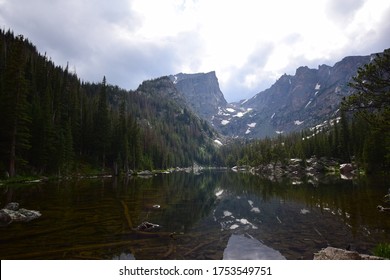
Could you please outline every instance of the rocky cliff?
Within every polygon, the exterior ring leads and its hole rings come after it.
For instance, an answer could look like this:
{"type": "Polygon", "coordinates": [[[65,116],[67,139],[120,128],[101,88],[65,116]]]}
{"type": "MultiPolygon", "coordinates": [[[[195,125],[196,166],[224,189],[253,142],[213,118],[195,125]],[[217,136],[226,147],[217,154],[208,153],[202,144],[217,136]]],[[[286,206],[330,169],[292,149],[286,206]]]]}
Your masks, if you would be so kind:
{"type": "Polygon", "coordinates": [[[195,112],[201,117],[209,121],[211,120],[212,116],[218,113],[218,108],[220,107],[224,108],[228,105],[220,89],[216,73],[213,71],[208,73],[186,74],[181,73],[170,76],[171,81],[175,84],[176,88],[183,94],[188,104],[192,109],[195,112]]]}
{"type": "Polygon", "coordinates": [[[219,110],[213,119],[214,126],[227,135],[251,138],[261,138],[323,125],[338,116],[339,105],[343,97],[350,94],[348,84],[356,73],[357,69],[370,61],[371,56],[352,56],[345,58],[333,66],[321,65],[316,69],[311,69],[307,67],[299,67],[294,75],[283,75],[269,88],[257,94],[251,99],[243,101],[238,104],[231,104],[219,110]]]}

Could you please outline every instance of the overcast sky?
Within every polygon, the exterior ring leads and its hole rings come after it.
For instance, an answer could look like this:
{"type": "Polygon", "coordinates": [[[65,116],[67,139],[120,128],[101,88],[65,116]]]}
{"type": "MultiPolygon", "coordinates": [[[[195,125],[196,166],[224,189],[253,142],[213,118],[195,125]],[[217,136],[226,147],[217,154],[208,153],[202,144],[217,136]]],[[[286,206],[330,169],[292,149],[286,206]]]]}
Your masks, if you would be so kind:
{"type": "Polygon", "coordinates": [[[386,0],[109,0],[0,0],[0,27],[25,36],[35,45],[41,53],[46,53],[56,64],[64,66],[68,63],[83,81],[100,82],[105,74],[108,83],[128,89],[136,89],[143,80],[181,72],[186,73],[208,72],[215,70],[223,93],[228,101],[236,101],[250,97],[270,86],[284,73],[294,75],[296,67],[305,66],[316,68],[321,64],[333,65],[344,57],[351,55],[365,55],[382,51],[390,46],[390,1],[386,0]]]}

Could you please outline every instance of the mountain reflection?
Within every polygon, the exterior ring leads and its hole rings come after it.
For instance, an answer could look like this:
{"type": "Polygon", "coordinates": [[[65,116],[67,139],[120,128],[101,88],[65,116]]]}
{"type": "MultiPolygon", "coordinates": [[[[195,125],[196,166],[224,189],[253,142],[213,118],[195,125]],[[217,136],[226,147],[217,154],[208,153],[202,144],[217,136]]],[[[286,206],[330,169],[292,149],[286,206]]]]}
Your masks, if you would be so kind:
{"type": "Polygon", "coordinates": [[[379,178],[350,181],[331,179],[320,181],[316,186],[304,183],[295,185],[288,181],[276,182],[268,181],[253,175],[223,171],[205,171],[200,174],[180,172],[154,176],[148,179],[136,178],[91,179],[74,181],[52,182],[37,184],[0,186],[2,206],[12,201],[18,202],[28,209],[39,210],[42,214],[42,218],[26,223],[15,223],[0,228],[0,258],[5,259],[201,259],[283,259],[312,259],[314,253],[327,246],[343,248],[349,246],[362,253],[370,253],[378,243],[390,241],[390,221],[385,213],[379,212],[376,208],[387,192],[386,180],[379,178]],[[162,226],[160,231],[149,235],[137,233],[134,229],[144,221],[162,226]]]}
{"type": "Polygon", "coordinates": [[[238,235],[232,234],[228,242],[226,249],[224,250],[223,257],[224,260],[285,260],[286,258],[277,251],[265,245],[259,241],[252,237],[248,235],[238,235]]]}

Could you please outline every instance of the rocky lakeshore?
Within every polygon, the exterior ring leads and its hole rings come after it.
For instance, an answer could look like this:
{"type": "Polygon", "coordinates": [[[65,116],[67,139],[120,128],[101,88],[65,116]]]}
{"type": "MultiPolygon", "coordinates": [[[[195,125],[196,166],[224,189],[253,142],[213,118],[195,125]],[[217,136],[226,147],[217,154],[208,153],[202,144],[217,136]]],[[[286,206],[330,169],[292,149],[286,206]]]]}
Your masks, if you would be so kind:
{"type": "Polygon", "coordinates": [[[358,167],[353,163],[344,163],[338,159],[322,157],[318,158],[314,156],[308,159],[300,159],[298,158],[288,159],[283,162],[282,161],[272,162],[254,167],[246,166],[236,166],[231,169],[234,171],[243,171],[250,172],[273,181],[278,181],[284,178],[288,178],[297,184],[301,183],[302,179],[307,178],[308,182],[316,182],[320,176],[328,174],[338,175],[343,179],[351,179],[358,175],[358,167]]]}

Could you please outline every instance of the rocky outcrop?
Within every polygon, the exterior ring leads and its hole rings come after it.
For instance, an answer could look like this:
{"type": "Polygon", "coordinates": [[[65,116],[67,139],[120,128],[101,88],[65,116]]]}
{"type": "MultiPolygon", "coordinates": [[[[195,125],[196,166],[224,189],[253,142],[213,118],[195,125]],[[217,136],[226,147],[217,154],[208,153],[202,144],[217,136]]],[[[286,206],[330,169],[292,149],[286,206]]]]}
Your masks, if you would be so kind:
{"type": "Polygon", "coordinates": [[[209,121],[211,120],[212,116],[218,113],[219,108],[226,107],[227,103],[220,89],[218,80],[215,72],[213,71],[208,73],[186,74],[180,73],[169,77],[178,90],[185,98],[191,109],[201,117],[209,121]]]}
{"type": "Polygon", "coordinates": [[[328,247],[326,248],[321,250],[317,253],[314,254],[314,260],[384,260],[383,258],[375,256],[363,254],[359,254],[358,252],[354,251],[350,251],[342,249],[332,247],[328,247]]]}
{"type": "Polygon", "coordinates": [[[42,214],[38,211],[25,209],[23,208],[19,208],[19,203],[14,202],[10,202],[12,203],[7,204],[4,208],[0,210],[0,225],[4,226],[9,224],[13,222],[26,222],[39,218],[42,214]]]}
{"type": "Polygon", "coordinates": [[[371,55],[366,56],[353,56],[345,58],[333,66],[321,65],[316,69],[311,69],[305,66],[297,69],[295,75],[284,74],[269,88],[257,94],[251,98],[233,106],[229,104],[231,108],[227,111],[222,111],[218,116],[218,123],[213,124],[229,136],[239,136],[247,138],[263,138],[269,136],[275,136],[281,133],[287,133],[304,129],[314,128],[319,126],[332,125],[330,120],[338,118],[339,104],[343,98],[351,93],[347,83],[356,75],[358,68],[370,62],[371,55]]]}

